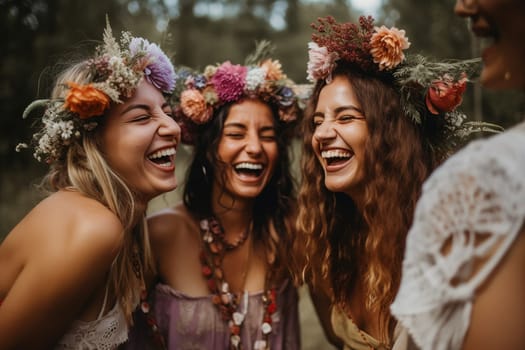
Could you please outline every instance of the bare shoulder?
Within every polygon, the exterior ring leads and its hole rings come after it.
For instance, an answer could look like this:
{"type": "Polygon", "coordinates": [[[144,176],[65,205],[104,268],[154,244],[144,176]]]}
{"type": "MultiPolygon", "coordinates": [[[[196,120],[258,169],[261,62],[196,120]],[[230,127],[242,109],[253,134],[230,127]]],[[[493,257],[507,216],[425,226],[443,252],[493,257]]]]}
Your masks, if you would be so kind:
{"type": "Polygon", "coordinates": [[[102,204],[77,192],[59,191],[39,203],[22,221],[15,229],[14,233],[20,235],[22,240],[34,243],[27,246],[31,246],[38,251],[42,251],[44,247],[49,249],[48,253],[55,252],[65,257],[70,254],[75,255],[84,253],[101,254],[116,254],[121,244],[123,236],[123,227],[118,217],[102,204]]]}
{"type": "Polygon", "coordinates": [[[198,223],[196,219],[188,210],[182,202],[180,202],[173,206],[151,214],[148,218],[148,225],[150,238],[154,244],[170,241],[174,239],[180,240],[184,240],[184,236],[193,236],[198,230],[198,223]]]}

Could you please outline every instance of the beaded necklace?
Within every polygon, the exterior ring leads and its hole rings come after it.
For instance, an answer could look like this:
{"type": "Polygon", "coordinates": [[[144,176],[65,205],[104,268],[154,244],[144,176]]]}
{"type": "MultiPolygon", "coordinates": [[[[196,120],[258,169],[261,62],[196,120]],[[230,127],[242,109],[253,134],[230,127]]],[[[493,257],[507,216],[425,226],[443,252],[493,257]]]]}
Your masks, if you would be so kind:
{"type": "MultiPolygon", "coordinates": [[[[212,301],[216,307],[224,321],[228,324],[230,332],[229,345],[229,350],[243,350],[240,334],[247,310],[239,310],[241,298],[241,293],[236,294],[230,291],[228,283],[224,279],[224,274],[222,268],[222,262],[227,249],[229,250],[224,238],[224,231],[216,218],[212,217],[200,221],[200,228],[203,241],[205,243],[200,258],[202,266],[202,272],[207,281],[208,287],[213,296],[212,301]]],[[[276,288],[269,288],[271,273],[269,268],[265,281],[265,289],[262,295],[262,299],[264,307],[264,314],[261,327],[261,331],[263,335],[263,339],[257,340],[253,346],[254,350],[270,350],[269,336],[272,331],[272,316],[276,310],[276,288]]],[[[230,249],[234,249],[240,245],[247,238],[248,232],[247,230],[244,238],[237,240],[237,244],[232,245],[230,249]]],[[[244,308],[246,308],[248,295],[247,292],[244,292],[244,308]]]]}
{"type": "Polygon", "coordinates": [[[140,298],[140,309],[144,315],[146,322],[150,329],[150,335],[156,348],[163,350],[168,350],[164,338],[160,332],[158,325],[154,317],[150,312],[151,310],[151,306],[148,300],[148,295],[144,279],[142,276],[142,268],[140,262],[139,256],[138,249],[134,249],[132,261],[132,267],[135,274],[138,279],[139,279],[141,287],[140,298]]]}

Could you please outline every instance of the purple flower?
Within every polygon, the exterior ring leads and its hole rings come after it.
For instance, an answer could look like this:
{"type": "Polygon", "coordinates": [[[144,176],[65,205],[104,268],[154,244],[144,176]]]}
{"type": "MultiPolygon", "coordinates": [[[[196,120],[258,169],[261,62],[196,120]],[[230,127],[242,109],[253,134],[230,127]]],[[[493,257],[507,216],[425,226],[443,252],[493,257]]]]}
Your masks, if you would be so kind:
{"type": "Polygon", "coordinates": [[[280,105],[286,107],[287,107],[293,104],[295,98],[295,94],[293,90],[287,86],[283,86],[278,92],[277,97],[280,105]]]}
{"type": "Polygon", "coordinates": [[[243,94],[247,71],[247,67],[239,65],[232,65],[230,61],[227,61],[217,68],[217,70],[211,79],[212,82],[215,87],[216,92],[220,100],[224,102],[237,101],[243,94]]]}
{"type": "Polygon", "coordinates": [[[202,89],[206,86],[207,82],[206,77],[203,75],[198,75],[194,77],[194,84],[197,89],[202,89]]]}
{"type": "Polygon", "coordinates": [[[130,54],[133,56],[144,51],[147,58],[148,62],[144,70],[145,77],[152,85],[165,92],[171,92],[175,86],[175,75],[174,68],[170,60],[157,44],[151,43],[147,40],[139,37],[134,37],[130,43],[130,54]]]}

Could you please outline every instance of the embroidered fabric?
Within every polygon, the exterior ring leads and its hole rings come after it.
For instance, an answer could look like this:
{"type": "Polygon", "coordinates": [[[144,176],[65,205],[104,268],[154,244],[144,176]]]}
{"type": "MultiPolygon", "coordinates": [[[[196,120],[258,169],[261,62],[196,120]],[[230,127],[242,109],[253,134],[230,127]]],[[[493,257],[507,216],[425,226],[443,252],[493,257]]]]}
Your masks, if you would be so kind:
{"type": "Polygon", "coordinates": [[[408,330],[420,348],[436,350],[460,348],[469,325],[473,299],[477,288],[486,280],[508,250],[523,226],[525,211],[525,122],[509,131],[486,140],[473,142],[438,168],[423,186],[423,194],[416,208],[413,226],[408,234],[400,289],[390,310],[408,330]]]}
{"type": "MultiPolygon", "coordinates": [[[[128,339],[128,329],[126,319],[124,313],[117,302],[114,307],[104,316],[100,315],[96,320],[87,322],[78,320],[74,322],[71,328],[61,339],[55,349],[80,350],[114,350],[128,339]]],[[[101,313],[105,310],[103,306],[101,313]]],[[[104,305],[106,300],[105,296],[104,305]]]]}

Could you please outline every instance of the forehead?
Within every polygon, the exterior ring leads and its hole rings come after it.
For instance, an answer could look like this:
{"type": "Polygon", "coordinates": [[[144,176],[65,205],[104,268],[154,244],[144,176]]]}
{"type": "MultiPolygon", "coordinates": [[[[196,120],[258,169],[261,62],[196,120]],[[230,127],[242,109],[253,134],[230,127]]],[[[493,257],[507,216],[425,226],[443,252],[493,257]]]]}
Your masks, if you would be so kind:
{"type": "Polygon", "coordinates": [[[266,125],[269,124],[274,125],[274,118],[273,113],[269,105],[261,101],[252,99],[248,99],[232,105],[225,120],[225,126],[234,123],[249,124],[253,124],[257,125],[262,124],[266,125]]]}
{"type": "Polygon", "coordinates": [[[358,107],[360,105],[357,99],[354,88],[348,78],[344,76],[336,76],[331,82],[326,85],[321,89],[317,103],[316,110],[327,108],[334,108],[338,106],[345,105],[352,105],[358,107]]]}

